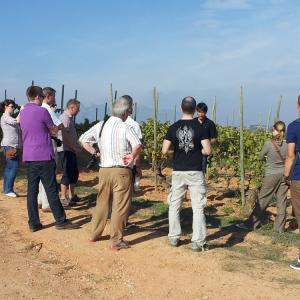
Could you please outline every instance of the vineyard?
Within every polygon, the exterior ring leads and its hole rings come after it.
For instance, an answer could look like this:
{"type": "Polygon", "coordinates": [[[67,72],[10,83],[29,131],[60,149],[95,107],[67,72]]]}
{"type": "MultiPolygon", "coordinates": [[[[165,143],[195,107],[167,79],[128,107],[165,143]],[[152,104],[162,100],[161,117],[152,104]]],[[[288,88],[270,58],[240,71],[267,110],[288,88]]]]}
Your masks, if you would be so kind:
{"type": "MultiPolygon", "coordinates": [[[[208,178],[213,181],[221,178],[225,180],[226,184],[223,189],[229,189],[231,178],[236,178],[240,179],[240,132],[238,128],[217,125],[218,135],[218,141],[213,147],[213,154],[209,157],[208,174],[208,178]]],[[[255,130],[243,129],[244,143],[245,188],[246,192],[251,189],[257,190],[260,186],[264,170],[264,162],[259,160],[259,154],[266,140],[270,138],[271,134],[262,128],[258,128],[255,130]]],[[[152,166],[155,160],[157,163],[157,172],[160,176],[162,171],[165,167],[172,167],[172,162],[171,157],[164,156],[161,152],[161,147],[168,128],[171,122],[157,122],[156,126],[157,134],[157,148],[155,149],[153,134],[154,130],[154,123],[153,119],[149,119],[141,123],[141,128],[143,139],[143,147],[142,158],[145,163],[152,166]]],[[[76,124],[77,130],[79,135],[95,124],[95,122],[90,123],[86,118],[84,123],[76,124]]]]}

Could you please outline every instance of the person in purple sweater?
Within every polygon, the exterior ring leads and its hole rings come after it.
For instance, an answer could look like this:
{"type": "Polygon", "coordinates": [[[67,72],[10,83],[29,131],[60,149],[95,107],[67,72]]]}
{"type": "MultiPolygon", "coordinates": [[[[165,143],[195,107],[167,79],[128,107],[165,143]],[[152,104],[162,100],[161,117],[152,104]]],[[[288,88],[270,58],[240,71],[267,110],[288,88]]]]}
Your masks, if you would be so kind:
{"type": "Polygon", "coordinates": [[[39,218],[38,205],[37,201],[39,182],[43,183],[52,212],[56,222],[55,229],[72,229],[76,227],[67,220],[65,213],[59,198],[55,172],[56,168],[54,157],[54,153],[50,135],[55,135],[59,129],[54,124],[49,113],[45,108],[41,107],[43,100],[43,95],[42,88],[37,86],[31,86],[26,90],[26,95],[29,101],[20,112],[20,126],[22,131],[23,151],[23,160],[27,166],[28,191],[27,192],[27,205],[29,221],[28,222],[30,231],[35,232],[43,228],[39,218]]]}

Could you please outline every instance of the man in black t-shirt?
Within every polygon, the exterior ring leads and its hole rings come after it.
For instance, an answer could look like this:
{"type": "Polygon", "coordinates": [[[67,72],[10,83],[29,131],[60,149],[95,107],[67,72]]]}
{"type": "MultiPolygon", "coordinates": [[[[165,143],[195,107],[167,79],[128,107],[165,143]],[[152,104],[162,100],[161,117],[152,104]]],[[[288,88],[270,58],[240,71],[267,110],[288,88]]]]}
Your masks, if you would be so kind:
{"type": "Polygon", "coordinates": [[[174,246],[178,246],[181,233],[180,217],[179,215],[184,195],[187,189],[190,193],[193,212],[193,226],[192,249],[196,251],[202,251],[207,250],[206,237],[206,223],[204,213],[204,209],[206,202],[205,192],[206,193],[204,178],[202,170],[202,155],[209,155],[211,151],[210,142],[207,133],[193,117],[196,107],[196,100],[192,97],[185,97],[182,101],[181,105],[182,113],[182,118],[178,121],[169,127],[163,143],[162,152],[164,154],[171,153],[170,149],[173,145],[173,162],[172,185],[171,191],[168,198],[169,202],[169,232],[168,236],[170,245],[174,246]]]}
{"type": "MultiPolygon", "coordinates": [[[[206,116],[208,109],[207,105],[202,102],[197,104],[196,109],[198,117],[196,118],[201,126],[206,132],[210,141],[211,145],[215,144],[217,140],[218,134],[215,123],[206,116]]],[[[207,169],[207,165],[208,157],[209,156],[203,155],[202,164],[202,169],[204,174],[206,174],[207,169]]]]}

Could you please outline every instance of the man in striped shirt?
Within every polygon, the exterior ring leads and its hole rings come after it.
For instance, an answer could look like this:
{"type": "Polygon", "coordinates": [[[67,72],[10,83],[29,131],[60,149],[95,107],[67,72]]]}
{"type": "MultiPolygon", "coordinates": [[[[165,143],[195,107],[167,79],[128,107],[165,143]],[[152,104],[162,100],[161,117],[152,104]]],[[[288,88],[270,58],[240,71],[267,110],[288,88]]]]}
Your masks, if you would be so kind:
{"type": "Polygon", "coordinates": [[[128,243],[123,240],[123,234],[129,211],[132,192],[132,169],[134,161],[138,158],[141,150],[141,143],[137,135],[132,127],[124,122],[128,116],[129,103],[127,99],[121,97],[113,106],[113,115],[103,124],[103,120],[94,126],[80,137],[80,141],[85,150],[93,154],[97,153],[92,144],[98,143],[98,147],[100,151],[101,167],[99,173],[99,191],[96,206],[93,213],[92,224],[92,232],[90,241],[97,241],[101,236],[106,224],[109,212],[109,202],[112,201],[112,210],[110,228],[110,249],[117,250],[128,248],[128,243]],[[103,130],[101,131],[103,125],[103,130]]]}

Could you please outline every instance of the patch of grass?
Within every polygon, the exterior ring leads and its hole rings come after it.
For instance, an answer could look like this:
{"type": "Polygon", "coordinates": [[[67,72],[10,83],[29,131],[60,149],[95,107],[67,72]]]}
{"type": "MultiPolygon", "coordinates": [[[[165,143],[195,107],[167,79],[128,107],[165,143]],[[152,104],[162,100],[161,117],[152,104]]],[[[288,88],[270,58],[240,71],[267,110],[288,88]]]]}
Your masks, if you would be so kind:
{"type": "Polygon", "coordinates": [[[273,226],[272,224],[268,224],[263,226],[259,229],[256,232],[264,236],[268,236],[271,240],[273,244],[279,244],[285,246],[294,246],[300,248],[300,238],[299,234],[292,232],[288,232],[280,233],[273,230],[273,226]]]}
{"type": "Polygon", "coordinates": [[[232,214],[233,212],[234,214],[234,208],[230,207],[223,207],[223,212],[228,215],[232,214]]]}
{"type": "Polygon", "coordinates": [[[145,200],[137,198],[132,199],[132,213],[136,216],[150,216],[154,218],[159,216],[163,217],[167,217],[168,209],[168,205],[164,203],[159,201],[155,201],[145,200]]]}
{"type": "Polygon", "coordinates": [[[286,257],[284,253],[284,248],[281,246],[270,244],[272,245],[261,244],[263,243],[252,242],[252,243],[242,246],[236,245],[229,248],[227,249],[230,251],[236,252],[241,254],[248,260],[254,260],[258,259],[274,261],[274,262],[278,262],[287,263],[286,257]]]}
{"type": "Polygon", "coordinates": [[[235,216],[217,216],[216,218],[219,220],[220,224],[219,228],[220,227],[222,228],[234,225],[236,223],[241,221],[241,219],[235,216]]]}
{"type": "Polygon", "coordinates": [[[83,186],[76,186],[75,190],[77,194],[87,194],[98,193],[98,190],[96,188],[83,186]]]}

